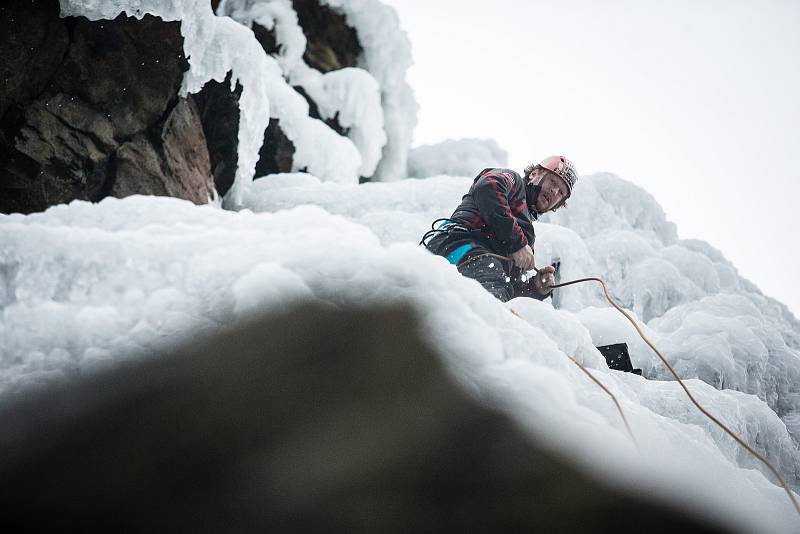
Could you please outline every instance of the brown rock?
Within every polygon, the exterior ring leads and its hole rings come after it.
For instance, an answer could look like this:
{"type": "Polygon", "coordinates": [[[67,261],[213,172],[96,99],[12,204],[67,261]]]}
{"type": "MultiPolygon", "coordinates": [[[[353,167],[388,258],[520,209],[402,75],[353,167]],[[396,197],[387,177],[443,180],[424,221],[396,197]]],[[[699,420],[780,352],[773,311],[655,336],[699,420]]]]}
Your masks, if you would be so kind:
{"type": "Polygon", "coordinates": [[[316,0],[293,0],[292,4],[298,16],[298,20],[308,40],[307,48],[303,58],[308,65],[323,72],[327,72],[347,67],[355,67],[362,52],[362,48],[358,40],[357,32],[346,23],[346,17],[326,5],[322,5],[316,0]]]}
{"type": "Polygon", "coordinates": [[[168,111],[181,85],[184,73],[189,67],[183,55],[183,43],[179,22],[165,22],[157,17],[146,15],[141,20],[121,15],[112,21],[89,21],[82,17],[73,19],[72,39],[63,65],[58,74],[58,84],[64,91],[77,96],[108,116],[112,122],[116,137],[129,137],[145,130],[160,121],[168,111]]]}
{"type": "Polygon", "coordinates": [[[116,153],[116,166],[115,179],[111,184],[109,196],[120,198],[136,194],[142,194],[168,196],[166,185],[166,177],[161,165],[160,156],[149,141],[142,136],[138,136],[122,145],[116,153]]]}
{"type": "Polygon", "coordinates": [[[276,55],[279,51],[279,47],[277,43],[277,40],[274,29],[270,30],[257,23],[253,23],[252,28],[251,28],[257,40],[267,54],[272,55],[276,55]]]}
{"type": "MultiPolygon", "coordinates": [[[[0,212],[27,212],[43,210],[52,204],[78,199],[96,201],[109,194],[162,194],[205,203],[214,187],[202,125],[192,104],[176,96],[188,65],[184,55],[179,22],[167,22],[147,14],[140,20],[122,15],[113,20],[89,21],[82,17],[60,19],[58,0],[9,0],[0,7],[0,113],[0,212]]],[[[227,133],[235,140],[237,131],[227,133]]]]}
{"type": "Polygon", "coordinates": [[[44,91],[53,75],[58,70],[68,49],[69,41],[68,28],[59,17],[60,8],[57,1],[41,2],[32,2],[28,0],[4,0],[0,6],[0,120],[4,117],[10,108],[34,100],[44,91]]]}
{"type": "Polygon", "coordinates": [[[255,177],[261,177],[269,174],[291,172],[292,170],[294,151],[294,145],[283,132],[277,119],[270,119],[269,126],[265,132],[264,141],[260,150],[255,172],[255,177]]]}
{"type": "MultiPolygon", "coordinates": [[[[34,102],[26,108],[24,125],[15,139],[14,147],[18,152],[37,164],[40,171],[40,177],[58,177],[64,187],[47,195],[48,199],[70,197],[69,190],[75,199],[96,200],[106,179],[109,158],[111,153],[117,147],[109,121],[104,117],[74,97],[59,93],[51,98],[34,102]]],[[[45,178],[44,185],[52,181],[45,178]]]]}
{"type": "Polygon", "coordinates": [[[164,126],[161,138],[165,162],[172,177],[167,183],[167,189],[171,196],[187,199],[199,204],[207,203],[210,196],[214,190],[214,184],[206,141],[202,125],[193,100],[181,98],[170,114],[164,126]]]}
{"type": "Polygon", "coordinates": [[[122,197],[134,194],[145,194],[177,197],[193,201],[197,204],[204,204],[213,190],[213,184],[208,154],[201,124],[193,101],[181,98],[172,110],[163,127],[160,140],[155,147],[145,136],[138,136],[121,146],[116,155],[116,167],[115,178],[110,190],[111,196],[122,197]]]}
{"type": "Polygon", "coordinates": [[[219,195],[224,196],[233,184],[238,164],[238,135],[240,112],[238,107],[242,86],[237,82],[234,92],[230,90],[231,73],[229,72],[224,81],[220,83],[213,80],[207,81],[200,92],[189,97],[196,103],[208,149],[214,184],[219,195]]]}

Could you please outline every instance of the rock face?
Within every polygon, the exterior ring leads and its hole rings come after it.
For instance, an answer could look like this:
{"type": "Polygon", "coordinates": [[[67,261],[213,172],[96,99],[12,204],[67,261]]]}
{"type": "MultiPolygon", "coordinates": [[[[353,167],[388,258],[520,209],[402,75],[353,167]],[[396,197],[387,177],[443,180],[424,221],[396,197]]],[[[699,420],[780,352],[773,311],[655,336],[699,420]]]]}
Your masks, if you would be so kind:
{"type": "Polygon", "coordinates": [[[229,72],[225,80],[221,83],[211,80],[207,81],[199,93],[188,96],[196,103],[208,149],[208,153],[215,186],[219,195],[224,196],[233,184],[237,168],[238,156],[238,135],[240,111],[239,106],[239,100],[243,87],[237,82],[234,91],[230,90],[231,73],[229,72]]]}
{"type": "Polygon", "coordinates": [[[535,444],[505,417],[477,404],[453,383],[434,353],[420,338],[418,324],[407,310],[392,308],[337,310],[305,306],[274,316],[257,318],[169,353],[141,359],[106,372],[6,402],[0,407],[0,510],[7,531],[98,531],[166,531],[439,532],[443,531],[596,533],[655,532],[709,533],[722,531],[655,502],[604,487],[569,462],[535,444]]]}
{"type": "Polygon", "coordinates": [[[293,168],[293,157],[295,149],[294,144],[288,138],[283,131],[277,119],[270,119],[269,125],[265,132],[264,139],[259,154],[259,159],[256,165],[255,177],[261,177],[270,174],[291,172],[293,168]]]}
{"type": "MultiPolygon", "coordinates": [[[[90,21],[82,17],[60,18],[58,0],[8,0],[0,10],[0,212],[32,212],[75,199],[97,201],[107,196],[146,194],[174,196],[201,203],[230,189],[237,170],[240,84],[230,91],[230,78],[221,83],[209,81],[198,94],[183,98],[176,96],[187,67],[179,24],[148,15],[139,20],[120,15],[116,20],[90,21]]],[[[315,0],[293,0],[293,7],[308,41],[303,60],[322,73],[356,65],[362,50],[355,30],[347,25],[344,15],[315,0]]],[[[284,133],[278,120],[273,118],[265,132],[255,176],[294,171],[295,146],[284,133]]],[[[273,30],[253,22],[252,31],[266,53],[276,55],[280,50],[273,30]]],[[[299,85],[294,89],[309,102],[309,116],[321,119],[317,105],[299,85]]],[[[349,135],[334,116],[323,121],[341,136],[349,135]]]]}
{"type": "Polygon", "coordinates": [[[89,21],[82,17],[60,19],[58,0],[12,0],[0,8],[0,63],[3,67],[0,100],[0,212],[27,212],[43,210],[53,204],[78,199],[96,201],[108,195],[123,196],[137,193],[174,196],[205,204],[214,189],[207,145],[196,104],[176,96],[187,66],[179,24],[147,15],[141,20],[121,16],[112,21],[89,21]]]}
{"type": "Polygon", "coordinates": [[[320,5],[319,0],[292,0],[293,7],[298,16],[298,21],[308,40],[308,44],[303,58],[308,65],[322,72],[328,72],[348,67],[356,67],[358,59],[362,52],[356,31],[346,23],[345,16],[332,10],[328,5],[320,5]]]}

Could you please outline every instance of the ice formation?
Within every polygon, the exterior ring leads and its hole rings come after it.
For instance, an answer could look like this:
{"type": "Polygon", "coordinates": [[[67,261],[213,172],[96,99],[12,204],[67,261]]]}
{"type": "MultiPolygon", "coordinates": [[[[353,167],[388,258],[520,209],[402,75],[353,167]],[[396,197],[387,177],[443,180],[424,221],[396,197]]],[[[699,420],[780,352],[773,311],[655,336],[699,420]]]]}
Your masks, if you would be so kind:
{"type": "MultiPolygon", "coordinates": [[[[384,125],[379,83],[365,70],[358,68],[348,68],[322,73],[308,66],[303,59],[306,46],[306,38],[298,22],[297,15],[289,0],[264,0],[257,2],[250,0],[226,0],[218,9],[219,14],[228,16],[248,27],[254,22],[276,33],[276,40],[281,45],[277,60],[290,84],[302,87],[317,105],[322,119],[337,118],[341,126],[349,130],[348,136],[358,150],[362,161],[356,176],[350,178],[357,183],[358,176],[372,177],[381,158],[383,148],[387,140],[384,125]]],[[[305,139],[293,140],[296,148],[305,146],[305,139]]],[[[295,167],[302,168],[303,158],[296,158],[295,167]]]]}
{"type": "MultiPolygon", "coordinates": [[[[411,88],[405,80],[405,72],[411,64],[410,44],[405,33],[400,30],[396,11],[376,0],[321,0],[324,4],[345,15],[348,24],[357,28],[359,42],[364,52],[359,61],[359,67],[323,74],[309,67],[301,60],[307,42],[297,23],[297,17],[288,0],[226,0],[219,5],[219,13],[229,15],[247,27],[254,21],[269,29],[274,28],[281,48],[277,59],[290,82],[302,86],[319,105],[322,118],[330,118],[338,114],[340,125],[350,129],[348,135],[358,149],[361,160],[357,170],[359,176],[370,176],[376,181],[397,180],[406,176],[407,157],[416,120],[417,104],[411,88]]],[[[326,181],[327,174],[314,169],[296,155],[295,170],[305,168],[326,181]]],[[[321,141],[311,139],[313,147],[321,141]]]]}
{"type": "Polygon", "coordinates": [[[411,47],[407,36],[399,27],[399,20],[395,10],[377,0],[320,0],[325,4],[344,13],[349,24],[358,29],[359,42],[365,51],[360,61],[361,66],[370,72],[380,84],[387,139],[379,166],[374,177],[376,181],[389,181],[405,178],[407,170],[407,156],[412,140],[413,130],[417,122],[417,105],[412,89],[405,79],[406,70],[412,64],[411,47]]]}
{"type": "Polygon", "coordinates": [[[473,176],[480,169],[488,167],[506,167],[508,158],[508,154],[493,139],[483,139],[468,138],[464,139],[451,139],[435,144],[417,146],[410,151],[408,161],[408,176],[422,178],[440,175],[463,176],[473,176]]]}
{"type": "MultiPolygon", "coordinates": [[[[461,277],[448,263],[415,245],[433,217],[449,213],[471,181],[467,178],[444,177],[357,186],[322,182],[311,175],[295,174],[258,179],[244,197],[245,208],[235,213],[166,198],[133,197],[57,206],[41,214],[0,216],[1,250],[0,391],[7,394],[61,377],[78,375],[177,342],[196,331],[214,331],[256,308],[277,308],[299,298],[335,304],[408,301],[420,310],[429,337],[461,382],[477,396],[504,406],[523,424],[612,481],[637,486],[759,532],[792,532],[800,523],[784,493],[752,458],[691,407],[676,382],[667,379],[631,328],[590,286],[561,289],[561,309],[522,298],[502,305],[473,281],[461,277]],[[593,345],[627,340],[635,362],[651,380],[609,370],[593,345]],[[573,354],[618,395],[644,453],[639,454],[629,439],[611,401],[564,356],[573,354]]],[[[778,380],[768,365],[751,385],[756,394],[728,389],[740,367],[763,355],[746,352],[749,347],[783,344],[786,355],[796,359],[798,350],[786,333],[798,330],[779,304],[742,285],[672,308],[645,326],[655,343],[674,359],[669,338],[681,327],[714,337],[727,314],[745,325],[709,362],[729,374],[724,389],[695,378],[688,382],[698,399],[777,465],[796,488],[799,449],[771,405],[768,393],[778,380]],[[698,322],[697,310],[704,310],[713,320],[698,322]]],[[[627,221],[625,205],[612,210],[594,188],[633,204],[646,203],[647,195],[632,185],[608,176],[582,177],[588,201],[571,214],[581,221],[583,208],[609,216],[596,222],[599,227],[625,226],[657,255],[670,246],[655,243],[659,232],[672,228],[656,215],[627,221]]],[[[604,272],[589,252],[593,237],[556,224],[538,224],[537,259],[541,265],[559,255],[567,278],[604,272]]],[[[706,365],[706,352],[683,353],[681,371],[687,378],[706,365]]],[[[626,284],[648,285],[644,279],[609,278],[613,292],[626,284]]],[[[637,262],[647,261],[638,242],[631,243],[637,262]]],[[[682,335],[679,341],[692,344],[692,335],[682,335]]]]}
{"type": "MultiPolygon", "coordinates": [[[[290,130],[309,152],[327,142],[283,80],[286,64],[298,63],[299,39],[278,61],[264,54],[245,25],[213,15],[205,2],[62,0],[62,13],[102,18],[153,13],[167,20],[182,19],[186,54],[191,60],[183,91],[197,91],[207,79],[222,80],[229,69],[243,84],[239,168],[232,212],[167,198],[134,197],[57,206],[41,214],[0,216],[0,395],[115,364],[120,358],[137,357],[201,331],[213,331],[258,308],[276,308],[300,298],[335,304],[407,301],[419,310],[428,335],[460,382],[477,396],[506,408],[525,426],[610,481],[664,497],[718,518],[736,531],[798,532],[800,521],[783,492],[761,466],[696,410],[628,323],[588,283],[557,291],[556,304],[519,299],[504,304],[415,244],[434,218],[448,216],[470,184],[470,178],[449,176],[356,185],[363,161],[353,141],[339,136],[342,150],[301,156],[310,172],[268,176],[251,183],[252,169],[270,112],[286,113],[290,130]],[[644,369],[645,378],[609,370],[594,345],[627,341],[635,365],[644,369]],[[573,354],[618,396],[643,451],[633,446],[611,401],[564,356],[573,354]]],[[[638,317],[647,333],[678,369],[700,401],[775,464],[797,490],[800,461],[800,324],[784,306],[760,293],[720,253],[701,241],[682,241],[652,196],[611,174],[582,177],[570,206],[537,222],[536,264],[561,260],[563,280],[598,274],[606,279],[615,297],[638,317]]],[[[387,142],[376,173],[386,179],[401,176],[412,120],[413,101],[398,72],[409,56],[392,11],[371,0],[326,0],[360,30],[367,72],[379,83],[387,142]]],[[[276,29],[287,16],[285,3],[273,2],[276,29]]],[[[299,38],[289,20],[284,27],[287,43],[299,38]]],[[[345,108],[341,96],[331,97],[335,108],[345,108]]]]}

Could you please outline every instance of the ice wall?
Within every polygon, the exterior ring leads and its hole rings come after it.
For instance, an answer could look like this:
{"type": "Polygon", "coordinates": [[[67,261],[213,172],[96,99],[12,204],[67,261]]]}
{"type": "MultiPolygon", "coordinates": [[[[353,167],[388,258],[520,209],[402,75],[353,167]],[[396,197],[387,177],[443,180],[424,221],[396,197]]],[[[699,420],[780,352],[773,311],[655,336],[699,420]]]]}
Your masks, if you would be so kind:
{"type": "MultiPolygon", "coordinates": [[[[560,259],[562,281],[593,275],[603,276],[617,301],[635,313],[649,328],[683,378],[698,378],[719,389],[730,389],[750,393],[762,399],[783,419],[794,436],[800,436],[800,323],[783,304],[763,295],[752,283],[742,278],[724,256],[703,241],[679,241],[675,225],[667,220],[662,209],[651,195],[630,183],[606,173],[581,178],[578,191],[567,208],[543,217],[537,228],[536,259],[540,266],[560,259]]],[[[308,174],[257,180],[241,206],[260,211],[272,211],[309,203],[368,226],[386,244],[399,241],[416,242],[434,218],[449,216],[468,187],[469,179],[445,177],[422,181],[407,180],[390,187],[383,184],[366,184],[357,187],[323,184],[308,174]]],[[[650,379],[671,380],[667,370],[624,319],[609,306],[598,287],[585,284],[561,290],[557,298],[562,308],[583,315],[597,345],[627,341],[634,358],[650,379]]]]}
{"type": "MultiPolygon", "coordinates": [[[[33,216],[0,216],[0,390],[5,394],[109,366],[123,358],[140,357],[200,331],[214,331],[257,309],[275,308],[295,299],[310,299],[333,305],[409,301],[420,311],[427,335],[461,383],[477,396],[508,409],[522,424],[614,484],[628,484],[717,517],[745,531],[794,532],[800,525],[787,498],[762,467],[690,405],[675,381],[661,379],[659,367],[623,319],[589,286],[562,290],[563,309],[523,298],[502,304],[443,260],[415,246],[418,238],[435,216],[447,215],[469,185],[469,178],[444,177],[357,186],[324,182],[306,173],[271,177],[256,181],[244,199],[249,208],[236,212],[196,206],[175,199],[138,197],[105,200],[97,205],[77,201],[33,216]],[[611,371],[593,345],[628,340],[636,366],[644,367],[647,378],[611,371]],[[588,367],[618,396],[642,451],[631,442],[612,402],[565,357],[572,354],[588,367]]],[[[776,412],[757,395],[690,378],[689,386],[700,401],[772,461],[796,488],[800,451],[776,412]]],[[[661,216],[607,205],[604,195],[627,197],[633,205],[647,202],[646,194],[619,179],[605,176],[582,179],[591,212],[608,216],[597,220],[602,235],[603,224],[639,237],[630,249],[636,260],[625,257],[625,245],[618,243],[618,260],[635,264],[674,245],[674,229],[661,216]]],[[[751,333],[731,340],[723,374],[740,367],[739,357],[758,342],[778,343],[794,327],[778,305],[748,286],[691,302],[716,319],[701,325],[701,331],[713,336],[726,298],[738,305],[728,312],[750,328],[751,333]],[[740,302],[761,299],[766,305],[755,310],[740,302]]],[[[604,272],[590,252],[593,237],[554,223],[538,224],[537,258],[541,265],[559,255],[567,278],[604,272]]],[[[685,328],[693,313],[680,311],[685,304],[677,304],[644,327],[672,360],[668,342],[673,324],[685,328]]],[[[720,363],[700,351],[680,369],[687,376],[703,365],[720,363]]],[[[774,382],[767,369],[751,385],[766,393],[774,382]]],[[[625,274],[609,276],[613,292],[633,282],[625,274]]],[[[580,206],[574,206],[575,221],[584,220],[580,206]]],[[[796,359],[797,351],[786,344],[786,353],[796,359]]]]}
{"type": "Polygon", "coordinates": [[[279,50],[277,61],[281,68],[287,92],[294,92],[292,86],[301,86],[316,104],[322,119],[336,118],[341,126],[349,130],[348,137],[353,146],[347,145],[347,158],[336,158],[336,164],[327,168],[324,163],[332,160],[326,146],[336,143],[337,133],[320,121],[314,121],[316,132],[298,133],[290,124],[298,120],[307,120],[308,109],[275,113],[282,127],[295,147],[293,169],[307,168],[311,172],[322,166],[325,170],[321,175],[326,178],[335,174],[338,181],[358,182],[359,176],[372,176],[380,160],[382,149],[387,142],[381,105],[380,89],[378,83],[365,69],[348,68],[322,73],[307,65],[303,59],[307,41],[290,0],[227,0],[218,9],[218,14],[229,16],[249,29],[254,22],[275,32],[279,50]]]}
{"type": "Polygon", "coordinates": [[[357,29],[360,43],[364,48],[365,54],[360,60],[361,65],[372,74],[379,83],[387,135],[387,143],[375,175],[376,181],[389,181],[405,178],[407,170],[407,157],[417,119],[418,106],[412,89],[405,79],[405,72],[412,65],[411,46],[407,36],[399,27],[399,20],[395,10],[376,0],[321,0],[326,4],[343,12],[351,25],[357,29]]]}
{"type": "MultiPolygon", "coordinates": [[[[674,225],[666,220],[663,211],[648,193],[612,175],[602,174],[580,182],[580,188],[568,208],[544,217],[543,221],[571,228],[581,237],[592,259],[593,265],[576,269],[567,262],[564,275],[569,279],[592,271],[602,274],[622,305],[634,311],[651,329],[659,334],[660,345],[684,378],[698,378],[719,389],[730,389],[754,394],[766,402],[784,420],[795,437],[800,436],[797,420],[800,408],[800,323],[783,304],[765,296],[751,283],[739,275],[733,265],[707,243],[695,240],[678,241],[674,225]]],[[[649,377],[664,380],[670,379],[667,371],[634,336],[625,335],[649,377]]],[[[566,290],[562,300],[567,309],[578,311],[591,303],[566,290]]]]}

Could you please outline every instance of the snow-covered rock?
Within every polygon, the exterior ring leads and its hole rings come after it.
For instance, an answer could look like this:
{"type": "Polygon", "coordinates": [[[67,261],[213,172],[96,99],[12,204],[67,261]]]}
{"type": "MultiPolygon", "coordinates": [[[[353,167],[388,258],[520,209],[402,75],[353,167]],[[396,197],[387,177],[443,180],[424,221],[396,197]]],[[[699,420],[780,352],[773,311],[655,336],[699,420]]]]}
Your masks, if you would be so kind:
{"type": "Polygon", "coordinates": [[[36,4],[10,6],[3,18],[31,21],[29,25],[11,23],[1,38],[5,62],[19,67],[0,91],[0,113],[11,104],[23,110],[24,120],[7,114],[3,149],[15,156],[3,162],[3,170],[16,177],[0,205],[0,212],[30,212],[75,199],[93,200],[138,193],[177,196],[199,202],[218,201],[219,192],[234,203],[240,201],[242,188],[255,177],[280,172],[308,171],[323,180],[344,183],[394,180],[406,177],[406,161],[418,107],[404,77],[410,62],[410,45],[393,9],[376,0],[311,0],[294,4],[288,0],[228,0],[218,3],[216,15],[210,2],[145,0],[44,0],[36,4]],[[181,139],[159,129],[165,117],[179,123],[181,139]],[[129,172],[139,161],[147,178],[137,182],[129,172]],[[348,64],[325,62],[333,53],[348,57],[348,64]],[[118,42],[112,49],[91,43],[107,39],[118,42]],[[232,91],[229,99],[217,91],[223,82],[232,91]],[[66,17],[75,19],[76,32],[68,31],[66,17]],[[182,113],[166,117],[172,106],[182,113]],[[327,18],[318,22],[316,13],[324,13],[327,18]],[[62,64],[52,62],[64,56],[62,64]]]}
{"type": "MultiPolygon", "coordinates": [[[[348,25],[355,28],[361,52],[356,65],[324,72],[304,60],[309,38],[298,17],[297,7],[287,0],[225,0],[217,9],[218,14],[228,15],[248,28],[260,27],[273,32],[277,49],[274,54],[289,87],[299,87],[315,106],[314,113],[323,121],[337,123],[336,130],[344,130],[355,151],[333,140],[334,131],[323,122],[314,132],[289,130],[283,125],[288,121],[306,120],[309,111],[292,110],[273,113],[295,149],[291,169],[278,169],[285,171],[307,170],[324,180],[358,182],[360,176],[382,182],[406,177],[406,159],[416,118],[417,105],[411,89],[405,80],[405,71],[411,65],[409,40],[400,29],[395,11],[376,0],[322,0],[320,5],[344,16],[348,25]]],[[[236,202],[240,197],[234,194],[231,201],[236,202]]]]}

